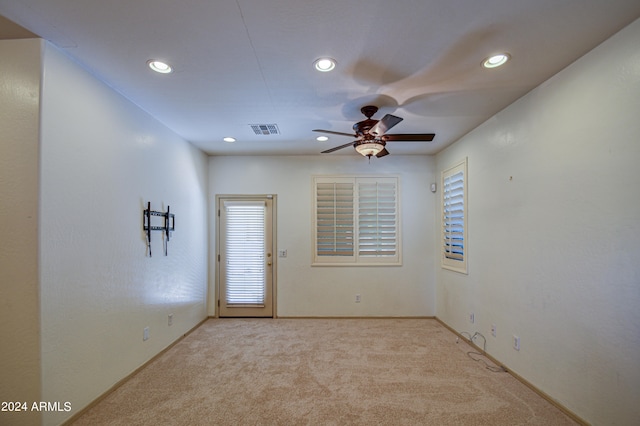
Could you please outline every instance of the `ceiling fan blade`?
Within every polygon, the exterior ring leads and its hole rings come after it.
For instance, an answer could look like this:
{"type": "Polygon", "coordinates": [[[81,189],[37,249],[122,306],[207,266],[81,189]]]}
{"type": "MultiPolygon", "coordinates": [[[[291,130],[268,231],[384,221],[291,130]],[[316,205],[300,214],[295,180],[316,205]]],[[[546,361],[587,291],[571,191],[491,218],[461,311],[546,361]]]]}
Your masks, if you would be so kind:
{"type": "Polygon", "coordinates": [[[322,153],[330,153],[340,149],[347,148],[345,147],[351,146],[355,143],[354,142],[350,142],[343,145],[332,148],[321,152],[322,153]]]}
{"type": "Polygon", "coordinates": [[[404,141],[408,142],[419,141],[431,141],[435,138],[435,134],[431,133],[429,134],[391,134],[385,135],[381,138],[385,141],[404,141]]]}
{"type": "Polygon", "coordinates": [[[331,131],[329,130],[315,129],[312,131],[317,132],[332,134],[346,136],[352,137],[353,138],[357,137],[355,134],[351,133],[352,134],[347,133],[331,131]]]}
{"type": "Polygon", "coordinates": [[[380,158],[385,156],[389,154],[389,153],[386,148],[383,148],[383,150],[379,152],[376,156],[378,158],[380,158]]]}
{"type": "Polygon", "coordinates": [[[403,120],[404,119],[390,114],[386,114],[383,118],[376,123],[369,131],[369,134],[376,136],[380,136],[384,135],[387,131],[403,120]]]}

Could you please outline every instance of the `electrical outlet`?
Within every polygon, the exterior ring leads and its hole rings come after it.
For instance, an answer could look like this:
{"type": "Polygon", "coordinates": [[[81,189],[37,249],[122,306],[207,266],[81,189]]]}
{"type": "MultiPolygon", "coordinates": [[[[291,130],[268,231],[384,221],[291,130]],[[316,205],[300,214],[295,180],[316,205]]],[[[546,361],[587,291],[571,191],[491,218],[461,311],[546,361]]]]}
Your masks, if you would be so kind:
{"type": "Polygon", "coordinates": [[[494,324],[492,324],[491,327],[491,333],[493,337],[496,337],[497,333],[496,325],[494,324]]]}
{"type": "Polygon", "coordinates": [[[278,253],[279,257],[282,258],[286,258],[287,256],[287,251],[286,249],[284,250],[279,250],[278,253]]]}
{"type": "Polygon", "coordinates": [[[356,294],[355,297],[355,303],[360,303],[361,301],[361,296],[360,294],[356,294]]]}
{"type": "Polygon", "coordinates": [[[475,321],[475,317],[474,313],[470,313],[469,316],[469,321],[470,323],[474,323],[475,321]]]}
{"type": "Polygon", "coordinates": [[[168,317],[168,324],[170,327],[173,323],[173,314],[169,314],[168,317]]]}
{"type": "Polygon", "coordinates": [[[515,335],[513,337],[513,348],[518,351],[520,350],[520,337],[515,335]]]}
{"type": "Polygon", "coordinates": [[[145,327],[143,330],[143,341],[145,341],[149,339],[149,327],[145,327]]]}

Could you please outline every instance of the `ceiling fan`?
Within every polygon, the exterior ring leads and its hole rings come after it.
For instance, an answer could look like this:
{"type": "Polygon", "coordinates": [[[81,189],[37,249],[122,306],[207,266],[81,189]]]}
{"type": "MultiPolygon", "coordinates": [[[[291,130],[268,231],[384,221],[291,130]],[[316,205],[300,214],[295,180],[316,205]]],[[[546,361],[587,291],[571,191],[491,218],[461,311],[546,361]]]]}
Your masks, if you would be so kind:
{"type": "Polygon", "coordinates": [[[370,118],[378,111],[378,107],[369,105],[361,108],[361,112],[368,118],[353,125],[354,134],[345,133],[319,129],[314,129],[313,132],[318,132],[345,136],[356,137],[355,141],[323,151],[321,153],[330,153],[352,145],[358,153],[369,158],[373,156],[380,158],[389,154],[385,146],[387,142],[401,141],[408,142],[431,142],[436,135],[432,133],[424,134],[386,134],[387,131],[402,121],[402,118],[387,113],[381,120],[377,120],[370,118]]]}

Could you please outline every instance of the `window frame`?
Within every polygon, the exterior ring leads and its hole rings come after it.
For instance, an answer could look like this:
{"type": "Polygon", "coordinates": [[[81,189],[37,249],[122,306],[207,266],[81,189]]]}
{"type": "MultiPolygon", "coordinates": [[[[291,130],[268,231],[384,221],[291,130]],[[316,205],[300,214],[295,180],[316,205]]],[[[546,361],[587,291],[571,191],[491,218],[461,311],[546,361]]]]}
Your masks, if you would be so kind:
{"type": "Polygon", "coordinates": [[[401,246],[401,226],[400,177],[396,175],[318,175],[312,177],[312,225],[311,229],[312,257],[312,266],[402,266],[401,246]],[[318,184],[326,184],[329,183],[341,184],[353,183],[352,209],[353,219],[353,255],[344,255],[325,256],[318,254],[318,184]],[[393,228],[395,232],[395,253],[391,255],[364,255],[359,253],[360,241],[360,220],[359,213],[364,210],[360,205],[360,184],[369,184],[377,182],[383,184],[393,183],[395,189],[394,206],[395,212],[393,228]]]}
{"type": "MultiPolygon", "coordinates": [[[[466,157],[463,160],[448,168],[441,172],[441,186],[442,190],[441,203],[441,231],[440,236],[441,267],[445,269],[457,272],[464,274],[468,274],[468,254],[469,250],[468,231],[468,161],[466,157]],[[454,176],[462,172],[462,234],[462,259],[457,259],[450,255],[451,250],[448,250],[447,239],[451,238],[452,231],[447,231],[447,211],[444,206],[449,202],[447,198],[450,193],[447,188],[445,181],[449,178],[454,176]]],[[[460,199],[459,195],[454,198],[460,199]]]]}

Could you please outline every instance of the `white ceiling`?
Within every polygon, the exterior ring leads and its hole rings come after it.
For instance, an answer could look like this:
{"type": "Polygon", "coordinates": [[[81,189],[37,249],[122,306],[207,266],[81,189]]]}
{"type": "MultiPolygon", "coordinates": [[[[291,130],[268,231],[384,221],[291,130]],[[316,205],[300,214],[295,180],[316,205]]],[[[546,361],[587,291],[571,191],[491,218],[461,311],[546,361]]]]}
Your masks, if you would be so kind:
{"type": "MultiPolygon", "coordinates": [[[[185,138],[211,155],[250,154],[318,154],[323,150],[349,142],[349,137],[333,135],[328,142],[316,142],[314,128],[350,133],[353,123],[364,119],[359,110],[368,103],[381,107],[375,118],[391,113],[405,119],[389,133],[437,133],[433,142],[393,142],[386,145],[391,154],[432,154],[441,150],[640,16],[639,0],[311,0],[0,0],[0,14],[61,48],[91,72],[185,138]],[[513,59],[500,69],[485,70],[480,62],[493,52],[509,51],[513,59]],[[176,70],[170,75],[152,73],[145,63],[152,58],[166,59],[176,70]],[[315,58],[328,55],[339,63],[332,73],[320,73],[311,66],[315,58]],[[282,135],[256,136],[248,124],[277,123],[282,135]],[[235,144],[221,141],[225,135],[237,138],[235,144]]],[[[10,21],[0,19],[0,37],[8,38],[21,28],[12,28],[10,21]]],[[[358,155],[350,147],[328,155],[358,155]]]]}

